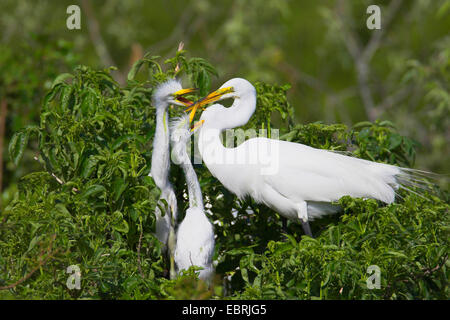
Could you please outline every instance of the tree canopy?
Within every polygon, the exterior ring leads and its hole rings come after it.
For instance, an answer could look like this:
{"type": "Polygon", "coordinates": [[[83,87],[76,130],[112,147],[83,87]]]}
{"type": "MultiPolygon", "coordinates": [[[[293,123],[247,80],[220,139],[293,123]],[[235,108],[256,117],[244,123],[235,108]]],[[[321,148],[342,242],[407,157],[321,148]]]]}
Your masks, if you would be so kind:
{"type": "MultiPolygon", "coordinates": [[[[382,20],[380,31],[366,28],[368,1],[323,0],[319,1],[233,0],[157,1],[81,0],[81,30],[68,30],[66,25],[68,1],[23,1],[3,0],[0,5],[0,143],[0,298],[5,299],[385,299],[448,299],[449,203],[448,194],[449,148],[450,6],[448,1],[379,1],[382,20]],[[223,187],[202,164],[195,167],[216,234],[215,262],[216,274],[211,290],[197,280],[192,269],[174,281],[167,278],[168,264],[153,233],[159,191],[149,175],[156,113],[150,97],[158,84],[177,75],[185,86],[200,88],[190,97],[195,100],[234,76],[251,80],[257,91],[257,110],[245,128],[279,129],[280,139],[352,154],[360,158],[441,173],[421,194],[401,191],[396,203],[386,206],[374,200],[340,198],[342,213],[312,222],[313,239],[304,236],[300,225],[290,222],[285,223],[276,212],[249,199],[240,200],[223,187]],[[68,266],[77,264],[81,272],[81,290],[67,288],[68,266]],[[367,288],[368,267],[376,265],[380,270],[380,289],[367,288]],[[182,40],[188,52],[177,48],[182,40]]],[[[185,181],[181,169],[172,164],[171,173],[181,213],[187,208],[185,181]]],[[[176,116],[182,111],[171,107],[170,116],[176,116]]]]}
{"type": "MultiPolygon", "coordinates": [[[[385,206],[373,200],[342,198],[340,202],[344,213],[313,223],[313,232],[319,236],[315,239],[304,237],[300,225],[289,222],[284,232],[282,221],[276,212],[249,199],[239,200],[222,186],[203,166],[198,169],[200,183],[215,226],[216,240],[216,276],[212,290],[195,280],[194,269],[175,280],[167,280],[168,263],[163,258],[160,244],[154,236],[155,210],[159,194],[150,175],[151,143],[155,127],[155,110],[150,98],[157,84],[177,74],[204,92],[210,89],[210,77],[216,74],[212,65],[200,58],[186,58],[185,51],[161,65],[158,58],[147,55],[132,67],[125,86],[121,86],[110,76],[110,70],[96,70],[83,66],[75,67],[73,74],[63,73],[55,78],[43,101],[39,125],[25,127],[12,137],[9,149],[12,160],[18,165],[31,138],[38,141],[40,170],[21,177],[18,193],[4,211],[0,233],[1,285],[11,289],[0,292],[3,297],[59,299],[72,297],[79,298],[139,299],[150,298],[290,298],[310,299],[321,298],[444,298],[448,294],[446,265],[448,256],[448,213],[447,194],[437,189],[423,195],[403,193],[398,203],[385,206]],[[71,290],[66,287],[66,267],[76,264],[81,270],[82,290],[71,290]],[[367,268],[370,264],[380,266],[382,290],[370,290],[366,288],[367,268]]],[[[279,113],[286,123],[281,138],[319,148],[351,151],[355,156],[404,166],[411,164],[415,157],[414,142],[398,134],[389,121],[364,122],[348,128],[344,125],[327,125],[320,123],[296,126],[286,95],[287,87],[259,83],[255,84],[258,91],[257,110],[252,125],[261,128],[272,126],[271,115],[279,113]]],[[[185,181],[181,170],[173,165],[172,174],[181,216],[187,206],[185,181]]],[[[172,117],[181,111],[173,108],[172,117]]]]}

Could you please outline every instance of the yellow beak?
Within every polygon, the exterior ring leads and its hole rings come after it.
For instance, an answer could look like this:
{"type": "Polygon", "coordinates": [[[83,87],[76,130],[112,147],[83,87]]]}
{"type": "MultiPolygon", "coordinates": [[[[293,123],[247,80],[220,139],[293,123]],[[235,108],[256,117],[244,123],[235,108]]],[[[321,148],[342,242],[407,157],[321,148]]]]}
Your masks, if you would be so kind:
{"type": "Polygon", "coordinates": [[[234,91],[232,87],[225,87],[227,88],[222,88],[212,92],[203,98],[197,101],[192,105],[191,105],[185,110],[186,112],[191,111],[190,114],[190,123],[191,123],[195,115],[197,109],[200,108],[203,110],[205,109],[203,106],[214,102],[220,100],[222,96],[228,93],[230,93],[234,91]]]}
{"type": "Polygon", "coordinates": [[[183,95],[196,91],[198,89],[192,88],[186,88],[188,89],[183,89],[173,93],[173,95],[175,98],[175,100],[188,107],[192,105],[193,103],[192,101],[183,97],[183,95]]]}
{"type": "Polygon", "coordinates": [[[199,127],[204,123],[204,120],[200,120],[202,121],[198,121],[197,123],[192,126],[191,131],[191,132],[195,130],[199,127]]]}
{"type": "Polygon", "coordinates": [[[192,88],[185,88],[187,89],[182,89],[178,91],[173,94],[175,97],[184,95],[190,93],[194,92],[198,89],[192,88]]]}

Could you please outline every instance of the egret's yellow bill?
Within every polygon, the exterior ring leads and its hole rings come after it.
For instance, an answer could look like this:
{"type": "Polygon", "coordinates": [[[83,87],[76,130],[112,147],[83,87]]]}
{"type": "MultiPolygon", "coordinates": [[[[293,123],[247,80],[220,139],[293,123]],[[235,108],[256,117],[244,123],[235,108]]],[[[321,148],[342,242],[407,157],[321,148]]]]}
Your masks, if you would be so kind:
{"type": "Polygon", "coordinates": [[[173,93],[173,95],[177,101],[183,104],[188,107],[193,105],[194,102],[190,100],[183,97],[183,95],[185,95],[196,91],[198,89],[192,88],[186,88],[173,93]]]}
{"type": "Polygon", "coordinates": [[[203,98],[197,101],[193,104],[191,105],[185,110],[186,112],[191,111],[189,116],[190,122],[191,123],[195,115],[197,109],[200,108],[203,110],[205,109],[203,106],[214,102],[220,100],[221,97],[226,94],[234,91],[232,87],[225,87],[227,88],[222,88],[212,92],[203,98]]]}

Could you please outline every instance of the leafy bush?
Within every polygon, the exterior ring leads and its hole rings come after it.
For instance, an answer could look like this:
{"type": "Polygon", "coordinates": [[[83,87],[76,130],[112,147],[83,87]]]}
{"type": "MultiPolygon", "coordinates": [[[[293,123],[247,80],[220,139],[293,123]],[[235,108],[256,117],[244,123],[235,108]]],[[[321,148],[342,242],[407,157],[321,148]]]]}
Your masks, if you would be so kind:
{"type": "Polygon", "coordinates": [[[17,42],[13,45],[0,44],[0,103],[4,105],[4,111],[0,112],[5,119],[4,138],[2,147],[3,156],[2,160],[3,172],[0,190],[6,192],[0,192],[0,210],[6,207],[7,203],[12,199],[17,187],[17,182],[23,175],[40,169],[38,165],[33,159],[38,148],[34,144],[24,151],[22,166],[16,167],[9,159],[7,149],[8,144],[14,133],[25,126],[39,123],[39,107],[46,92],[50,89],[53,79],[61,73],[70,70],[76,65],[78,58],[74,52],[73,47],[70,43],[61,40],[57,41],[48,36],[40,35],[31,35],[27,41],[17,42]]]}
{"type": "MultiPolygon", "coordinates": [[[[368,299],[391,298],[448,298],[447,278],[448,230],[448,200],[445,192],[424,195],[428,200],[413,194],[403,194],[398,203],[384,207],[373,200],[342,198],[339,202],[344,209],[344,213],[312,223],[315,239],[304,237],[300,225],[283,220],[272,210],[249,199],[239,200],[222,186],[203,166],[196,166],[207,208],[212,212],[216,235],[216,277],[212,290],[196,280],[192,269],[175,280],[167,280],[168,262],[162,257],[160,244],[154,236],[154,211],[159,192],[149,175],[152,139],[155,127],[151,95],[157,84],[173,76],[185,76],[190,84],[200,89],[197,98],[210,90],[211,76],[216,74],[214,68],[201,58],[187,59],[183,51],[166,61],[166,71],[158,62],[158,58],[147,55],[135,64],[129,73],[127,85],[122,88],[110,77],[110,70],[97,71],[83,66],[76,67],[73,74],[62,74],[55,79],[43,102],[39,126],[30,126],[18,131],[12,139],[9,149],[12,160],[18,165],[30,137],[37,137],[40,152],[38,158],[43,170],[22,177],[16,197],[1,215],[0,239],[0,297],[57,299],[78,298],[102,299],[245,298],[309,299],[318,298],[368,299]],[[368,290],[365,285],[367,267],[373,263],[381,268],[381,290],[368,290]],[[81,270],[81,290],[68,290],[66,267],[77,264],[81,270]]],[[[316,147],[352,153],[356,156],[406,166],[414,160],[414,142],[398,134],[389,122],[362,123],[349,130],[344,125],[326,125],[319,123],[295,125],[292,119],[292,110],[286,98],[287,87],[257,83],[258,109],[250,125],[262,128],[272,127],[272,116],[279,114],[287,123],[281,139],[303,143],[316,147]]],[[[181,220],[187,205],[184,178],[180,169],[172,165],[171,178],[176,188],[181,220]]],[[[170,109],[172,117],[181,111],[170,109]]]]}
{"type": "Polygon", "coordinates": [[[416,196],[406,195],[401,203],[382,207],[373,200],[352,199],[347,196],[338,201],[345,211],[337,223],[329,224],[315,240],[305,236],[299,243],[292,235],[286,235],[288,241],[272,241],[268,243],[266,251],[260,255],[250,250],[240,259],[240,272],[245,284],[245,289],[236,298],[255,299],[413,299],[448,298],[448,276],[446,271],[448,255],[448,206],[436,197],[430,196],[434,203],[431,207],[429,201],[416,196]],[[368,289],[366,281],[369,276],[366,269],[373,264],[380,268],[381,289],[368,289]]]}

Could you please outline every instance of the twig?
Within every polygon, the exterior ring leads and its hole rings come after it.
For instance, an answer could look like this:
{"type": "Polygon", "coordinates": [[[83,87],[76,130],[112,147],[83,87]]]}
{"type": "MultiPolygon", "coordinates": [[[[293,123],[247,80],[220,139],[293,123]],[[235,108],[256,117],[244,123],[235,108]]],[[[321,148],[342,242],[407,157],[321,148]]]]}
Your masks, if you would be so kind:
{"type": "Polygon", "coordinates": [[[140,225],[141,226],[141,230],[139,239],[138,244],[137,250],[138,260],[138,269],[141,276],[144,280],[145,277],[142,271],[141,264],[140,252],[141,248],[143,234],[142,221],[140,225]]]}
{"type": "MultiPolygon", "coordinates": [[[[435,267],[431,269],[427,268],[422,269],[423,273],[421,274],[416,274],[410,273],[410,276],[415,280],[417,280],[430,275],[431,274],[437,271],[443,267],[448,259],[448,253],[444,258],[442,262],[435,267]]],[[[386,288],[386,293],[385,291],[384,298],[386,299],[388,298],[390,293],[388,290],[392,288],[392,287],[389,283],[386,288]]],[[[407,283],[411,281],[411,279],[401,279],[400,282],[407,283]]]]}
{"type": "Polygon", "coordinates": [[[63,185],[63,181],[57,177],[54,173],[51,173],[52,177],[54,177],[59,184],[63,185]]]}
{"type": "Polygon", "coordinates": [[[48,262],[48,260],[52,258],[55,254],[59,252],[59,249],[52,251],[53,241],[54,241],[56,237],[55,233],[50,240],[50,242],[46,252],[48,255],[45,259],[41,260],[44,255],[43,249],[40,253],[38,265],[26,275],[14,283],[9,285],[0,287],[0,290],[6,290],[11,289],[22,283],[28,279],[39,269],[48,262]]]}
{"type": "MultiPolygon", "coordinates": [[[[57,182],[62,185],[65,183],[53,173],[51,173],[51,176],[54,177],[57,182]]],[[[35,159],[33,160],[39,161],[38,155],[40,154],[38,154],[32,158],[35,159]]],[[[80,191],[76,188],[74,187],[73,186],[72,191],[77,192],[78,192],[80,191]]]]}
{"type": "Polygon", "coordinates": [[[427,276],[434,272],[438,271],[439,269],[443,267],[448,259],[448,253],[444,258],[441,264],[439,264],[435,267],[431,269],[427,268],[422,270],[424,271],[424,272],[423,276],[427,276]]]}

